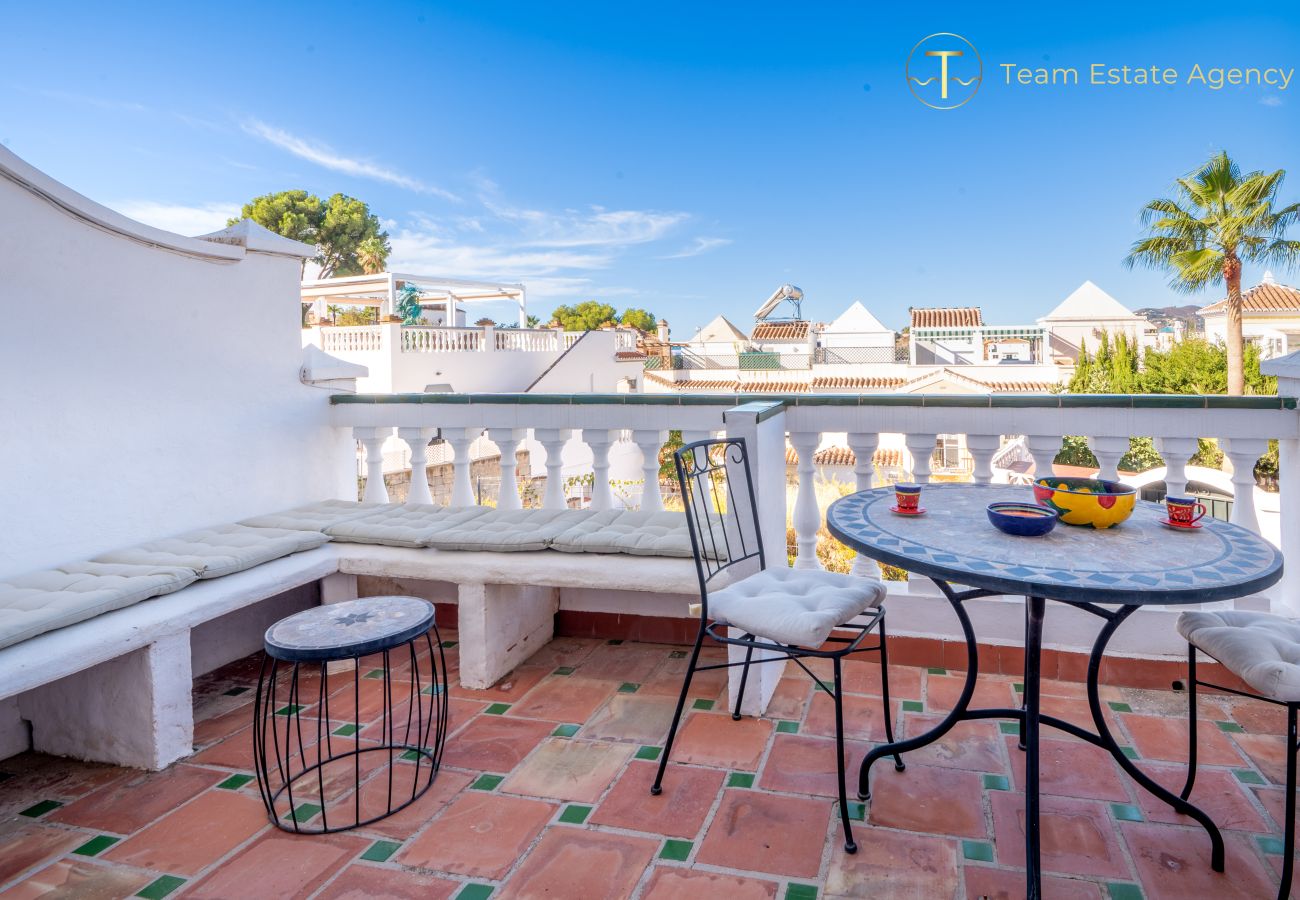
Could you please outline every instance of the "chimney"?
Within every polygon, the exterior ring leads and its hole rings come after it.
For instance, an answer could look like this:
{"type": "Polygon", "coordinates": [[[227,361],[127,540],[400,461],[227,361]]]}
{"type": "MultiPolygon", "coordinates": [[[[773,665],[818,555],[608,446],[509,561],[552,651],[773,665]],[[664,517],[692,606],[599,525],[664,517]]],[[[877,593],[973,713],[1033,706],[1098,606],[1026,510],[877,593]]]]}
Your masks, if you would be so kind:
{"type": "Polygon", "coordinates": [[[657,339],[661,342],[666,344],[669,340],[669,326],[665,319],[660,319],[657,324],[657,339]]]}

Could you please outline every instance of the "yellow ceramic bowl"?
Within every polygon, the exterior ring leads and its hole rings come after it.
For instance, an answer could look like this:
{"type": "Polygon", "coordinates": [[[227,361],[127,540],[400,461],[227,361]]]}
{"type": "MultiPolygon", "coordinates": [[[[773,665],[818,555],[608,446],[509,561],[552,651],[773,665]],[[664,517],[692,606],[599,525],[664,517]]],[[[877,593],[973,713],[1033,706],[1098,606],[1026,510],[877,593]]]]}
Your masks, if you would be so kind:
{"type": "Polygon", "coordinates": [[[1034,489],[1035,499],[1041,504],[1057,511],[1062,522],[1071,525],[1104,529],[1122,522],[1130,516],[1134,508],[1137,494],[1136,489],[1118,482],[1076,477],[1052,477],[1035,480],[1034,489]]]}

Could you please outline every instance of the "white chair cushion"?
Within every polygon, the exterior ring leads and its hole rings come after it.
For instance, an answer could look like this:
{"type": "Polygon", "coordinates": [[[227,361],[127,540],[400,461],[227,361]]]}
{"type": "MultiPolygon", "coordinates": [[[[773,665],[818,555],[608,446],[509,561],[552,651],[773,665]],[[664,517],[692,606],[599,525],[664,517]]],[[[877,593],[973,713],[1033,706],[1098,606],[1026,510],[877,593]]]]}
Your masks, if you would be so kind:
{"type": "Polygon", "coordinates": [[[145,599],[179,590],[196,580],[197,574],[190,568],[128,565],[84,562],[8,578],[0,583],[0,648],[7,647],[43,633],[77,623],[110,611],[126,607],[145,599]]]}
{"type": "Polygon", "coordinates": [[[799,570],[781,567],[766,569],[709,595],[708,610],[714,620],[781,643],[812,647],[822,644],[834,628],[847,622],[868,609],[879,606],[885,597],[886,589],[882,582],[876,579],[816,570],[799,570]]]}
{"type": "Polygon", "coordinates": [[[691,558],[693,554],[685,513],[672,511],[648,512],[624,510],[607,510],[598,512],[556,536],[550,545],[553,549],[569,552],[616,553],[650,556],[691,558]]]}
{"type": "Polygon", "coordinates": [[[1234,610],[1185,612],[1179,616],[1177,630],[1188,642],[1215,659],[1263,696],[1282,702],[1300,702],[1300,622],[1261,612],[1234,610]]]}
{"type": "Polygon", "coordinates": [[[444,527],[456,528],[488,511],[487,507],[473,507],[453,508],[434,505],[412,505],[408,506],[390,506],[366,516],[349,520],[327,527],[324,532],[337,542],[376,544],[401,547],[422,548],[429,537],[444,527]]]}
{"type": "Polygon", "coordinates": [[[196,531],[175,537],[151,542],[135,547],[103,554],[95,558],[96,562],[136,565],[177,566],[193,569],[200,579],[210,579],[241,571],[290,554],[319,547],[330,539],[321,532],[265,528],[256,528],[235,524],[230,524],[196,531]]]}
{"type": "Polygon", "coordinates": [[[506,510],[488,509],[481,515],[455,527],[444,525],[426,540],[425,546],[443,550],[516,552],[545,550],[560,534],[595,514],[588,510],[550,510],[536,509],[506,510]]]}
{"type": "Polygon", "coordinates": [[[391,505],[382,503],[333,500],[327,500],[275,513],[265,514],[242,520],[238,524],[253,527],[324,532],[329,526],[371,515],[391,505]]]}

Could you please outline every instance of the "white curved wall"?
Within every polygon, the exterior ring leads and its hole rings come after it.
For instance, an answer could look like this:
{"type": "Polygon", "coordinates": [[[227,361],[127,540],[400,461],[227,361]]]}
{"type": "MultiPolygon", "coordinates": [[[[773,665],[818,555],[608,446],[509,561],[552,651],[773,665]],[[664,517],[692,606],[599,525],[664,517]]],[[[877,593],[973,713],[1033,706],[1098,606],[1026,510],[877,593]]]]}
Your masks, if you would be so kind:
{"type": "Polygon", "coordinates": [[[348,495],[350,443],[346,435],[327,426],[328,392],[300,384],[299,259],[185,238],[133,223],[59,185],[0,147],[0,363],[5,381],[0,399],[0,452],[4,489],[0,493],[0,577],[94,555],[105,550],[320,498],[348,495]]]}

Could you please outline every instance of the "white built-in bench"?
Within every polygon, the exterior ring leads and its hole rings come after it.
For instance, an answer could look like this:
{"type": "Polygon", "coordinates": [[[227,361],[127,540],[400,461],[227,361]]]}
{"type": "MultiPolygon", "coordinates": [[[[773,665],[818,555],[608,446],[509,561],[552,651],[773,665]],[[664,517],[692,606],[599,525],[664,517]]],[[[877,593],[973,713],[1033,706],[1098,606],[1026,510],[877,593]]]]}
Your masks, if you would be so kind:
{"type": "MultiPolygon", "coordinates": [[[[441,511],[456,533],[443,539],[467,546],[555,546],[562,534],[585,521],[562,551],[551,549],[493,552],[357,543],[331,526],[324,529],[333,541],[219,576],[215,567],[185,587],[36,635],[0,649],[0,735],[8,735],[9,745],[0,740],[0,758],[27,748],[89,760],[157,770],[191,753],[193,728],[191,687],[194,676],[260,649],[262,630],[280,617],[319,602],[336,602],[357,597],[359,576],[395,580],[410,592],[457,605],[461,683],[470,688],[488,687],[552,639],[556,612],[562,608],[653,616],[687,617],[699,590],[687,535],[668,527],[672,514],[627,514],[621,527],[618,514],[571,511],[567,517],[539,510],[541,545],[525,541],[531,510],[500,514],[480,508],[441,511]],[[623,542],[624,553],[596,553],[602,531],[606,541],[623,542]],[[31,734],[13,738],[19,720],[30,722],[31,734]]],[[[231,565],[226,556],[188,558],[186,542],[163,541],[100,556],[113,566],[201,567],[231,565]]],[[[396,543],[410,537],[420,518],[409,508],[334,504],[357,510],[338,524],[368,520],[383,532],[385,518],[397,523],[396,543]]],[[[282,525],[310,526],[312,517],[289,512],[245,521],[245,528],[222,526],[216,539],[247,543],[247,528],[279,528],[279,540],[293,546],[295,538],[282,525]]],[[[302,531],[297,540],[318,544],[321,533],[302,531]]],[[[31,606],[31,591],[9,592],[31,606]]],[[[70,579],[56,570],[53,590],[70,579]]],[[[21,584],[43,583],[41,577],[9,580],[21,584]]]]}

